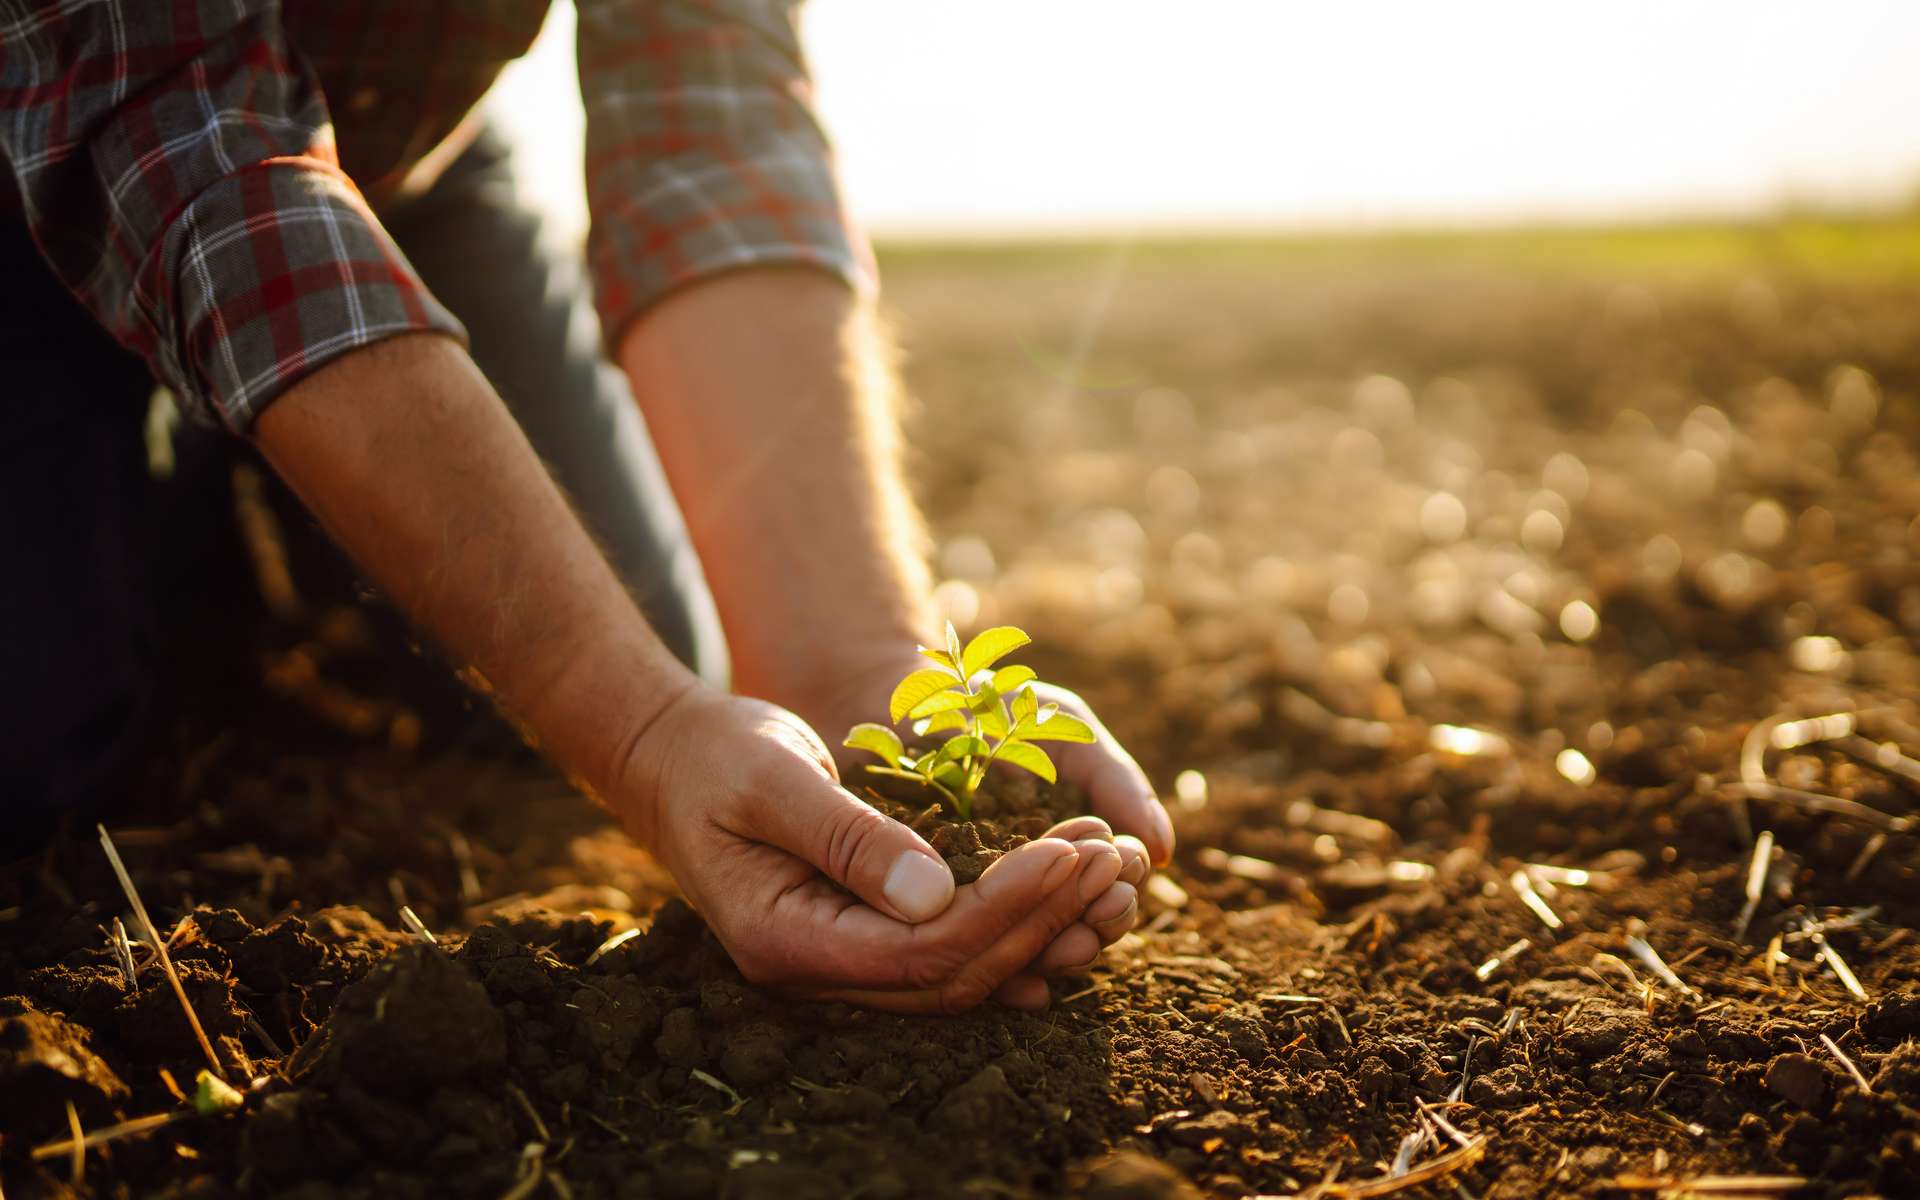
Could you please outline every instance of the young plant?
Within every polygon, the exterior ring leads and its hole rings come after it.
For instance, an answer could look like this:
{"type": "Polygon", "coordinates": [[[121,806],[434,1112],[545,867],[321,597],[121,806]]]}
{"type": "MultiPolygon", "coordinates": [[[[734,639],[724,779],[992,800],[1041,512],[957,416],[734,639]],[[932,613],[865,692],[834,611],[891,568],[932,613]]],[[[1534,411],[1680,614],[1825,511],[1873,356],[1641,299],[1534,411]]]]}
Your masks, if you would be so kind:
{"type": "Polygon", "coordinates": [[[918,648],[936,666],[911,672],[893,691],[888,711],[892,724],[910,719],[915,735],[954,734],[936,747],[911,752],[891,725],[860,723],[849,731],[844,745],[878,755],[882,764],[865,764],[870,773],[912,780],[937,791],[962,819],[970,819],[972,799],[992,763],[1003,762],[1029,771],[1051,783],[1057,779],[1053,762],[1036,743],[1047,741],[1090,743],[1096,739],[1090,726],[1037,697],[1035,670],[1012,664],[988,672],[1001,658],[1032,641],[1024,631],[1008,625],[987,629],[963,646],[951,622],[947,623],[946,649],[918,648]]]}

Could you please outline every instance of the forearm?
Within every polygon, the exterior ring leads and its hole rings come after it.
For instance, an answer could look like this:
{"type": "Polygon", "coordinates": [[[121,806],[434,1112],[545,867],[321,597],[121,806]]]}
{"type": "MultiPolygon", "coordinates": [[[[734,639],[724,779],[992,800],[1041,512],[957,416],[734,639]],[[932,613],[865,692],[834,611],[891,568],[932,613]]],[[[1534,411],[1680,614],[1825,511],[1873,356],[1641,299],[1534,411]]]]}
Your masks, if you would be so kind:
{"type": "Polygon", "coordinates": [[[670,297],[633,327],[618,348],[704,565],[728,637],[737,689],[808,712],[809,689],[861,667],[860,655],[931,637],[932,616],[922,528],[898,465],[898,429],[887,356],[869,308],[839,281],[811,271],[761,267],[725,274],[670,297]]]}
{"type": "Polygon", "coordinates": [[[274,467],[339,542],[402,609],[471,671],[562,766],[592,788],[605,790],[621,778],[632,744],[653,717],[694,682],[652,633],[485,380],[456,342],[436,336],[408,336],[383,342],[339,359],[293,387],[267,409],[254,429],[258,445],[274,467]]]}

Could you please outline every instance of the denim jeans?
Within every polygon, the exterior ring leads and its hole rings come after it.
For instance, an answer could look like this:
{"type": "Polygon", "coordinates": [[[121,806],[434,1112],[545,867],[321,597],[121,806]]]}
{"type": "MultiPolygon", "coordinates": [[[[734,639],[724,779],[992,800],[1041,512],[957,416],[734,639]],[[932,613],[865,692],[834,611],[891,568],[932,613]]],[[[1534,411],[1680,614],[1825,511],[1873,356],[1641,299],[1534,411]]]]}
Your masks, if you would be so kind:
{"type": "MultiPolygon", "coordinates": [[[[238,578],[210,526],[232,520],[224,481],[234,460],[252,452],[236,438],[184,429],[176,439],[177,478],[161,483],[150,478],[145,426],[151,383],[141,362],[109,339],[43,266],[19,222],[0,224],[0,396],[8,436],[0,439],[0,862],[30,849],[60,817],[79,818],[116,798],[156,719],[173,701],[161,685],[169,612],[222,601],[217,577],[238,578]]],[[[577,248],[557,246],[516,192],[510,149],[487,129],[425,194],[382,214],[384,223],[430,288],[467,326],[474,356],[662,638],[683,661],[714,683],[726,677],[724,640],[698,562],[624,377],[607,359],[577,248]]]]}

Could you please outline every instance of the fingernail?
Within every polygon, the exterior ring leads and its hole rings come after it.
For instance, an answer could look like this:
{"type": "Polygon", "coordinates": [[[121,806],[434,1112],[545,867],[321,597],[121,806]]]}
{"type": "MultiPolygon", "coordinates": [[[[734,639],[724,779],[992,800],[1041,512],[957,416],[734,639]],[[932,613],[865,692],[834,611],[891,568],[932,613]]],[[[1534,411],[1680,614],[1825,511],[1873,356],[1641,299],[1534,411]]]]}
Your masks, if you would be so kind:
{"type": "Polygon", "coordinates": [[[1087,863],[1086,869],[1081,873],[1078,884],[1079,898],[1083,904],[1090,903],[1106,892],[1117,879],[1122,866],[1120,855],[1109,843],[1101,842],[1078,843],[1087,863]]]}
{"type": "Polygon", "coordinates": [[[910,921],[915,923],[929,919],[944,911],[950,902],[954,887],[953,876],[943,862],[914,851],[901,852],[883,883],[883,893],[888,902],[910,921]]]}
{"type": "Polygon", "coordinates": [[[1079,852],[1075,850],[1064,854],[1049,866],[1041,882],[1041,894],[1049,894],[1064,884],[1071,875],[1079,860],[1079,852]]]}

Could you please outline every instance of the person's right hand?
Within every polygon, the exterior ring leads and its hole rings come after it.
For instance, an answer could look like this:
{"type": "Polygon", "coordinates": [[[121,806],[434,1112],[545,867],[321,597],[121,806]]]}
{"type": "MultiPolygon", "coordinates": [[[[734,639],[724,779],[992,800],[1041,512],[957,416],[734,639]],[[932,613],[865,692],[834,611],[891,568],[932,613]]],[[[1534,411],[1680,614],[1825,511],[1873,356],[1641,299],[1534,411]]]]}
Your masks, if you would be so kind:
{"type": "Polygon", "coordinates": [[[1109,834],[1036,839],[1003,856],[971,885],[957,888],[945,863],[922,838],[841,788],[830,752],[799,718],[776,706],[693,686],[653,720],[626,756],[617,793],[605,798],[629,830],[663,862],[749,981],[900,1011],[955,1013],[994,996],[1026,1008],[1045,1003],[1044,983],[1026,972],[1058,936],[1083,921],[1089,903],[1106,898],[1124,866],[1109,834]]]}

